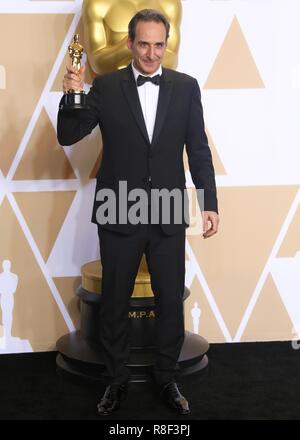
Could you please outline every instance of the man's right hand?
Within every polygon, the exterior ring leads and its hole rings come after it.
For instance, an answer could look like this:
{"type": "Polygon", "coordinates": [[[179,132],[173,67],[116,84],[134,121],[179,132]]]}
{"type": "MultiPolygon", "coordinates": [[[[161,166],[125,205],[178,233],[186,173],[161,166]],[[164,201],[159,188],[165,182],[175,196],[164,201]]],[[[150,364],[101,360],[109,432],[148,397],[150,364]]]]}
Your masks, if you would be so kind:
{"type": "Polygon", "coordinates": [[[74,90],[78,91],[83,90],[84,86],[85,66],[82,66],[79,71],[74,68],[75,67],[69,66],[71,67],[67,67],[67,72],[64,76],[63,81],[63,91],[65,92],[69,90],[74,90]]]}

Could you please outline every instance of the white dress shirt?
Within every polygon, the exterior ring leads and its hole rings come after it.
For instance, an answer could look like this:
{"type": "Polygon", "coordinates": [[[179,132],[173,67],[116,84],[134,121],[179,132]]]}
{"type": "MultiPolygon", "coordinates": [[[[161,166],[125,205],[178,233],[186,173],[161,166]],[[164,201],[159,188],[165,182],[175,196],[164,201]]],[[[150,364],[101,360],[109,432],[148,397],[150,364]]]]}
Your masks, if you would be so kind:
{"type": "MultiPolygon", "coordinates": [[[[158,86],[150,82],[146,82],[141,86],[137,87],[138,92],[141,106],[147,131],[150,142],[151,143],[152,141],[155,122],[157,110],[159,91],[160,86],[158,86]]],[[[132,62],[132,67],[135,79],[137,81],[138,76],[141,75],[145,76],[136,69],[132,62]]],[[[152,77],[162,73],[162,67],[160,66],[158,70],[154,73],[148,76],[152,77]]]]}

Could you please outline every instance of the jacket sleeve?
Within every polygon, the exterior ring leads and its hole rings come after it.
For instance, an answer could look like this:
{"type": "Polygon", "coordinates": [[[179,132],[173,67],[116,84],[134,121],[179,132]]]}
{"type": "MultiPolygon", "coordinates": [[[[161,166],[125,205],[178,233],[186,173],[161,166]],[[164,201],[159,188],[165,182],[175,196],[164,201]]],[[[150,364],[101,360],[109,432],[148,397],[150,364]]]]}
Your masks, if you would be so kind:
{"type": "Polygon", "coordinates": [[[100,120],[100,103],[101,103],[99,90],[95,80],[86,98],[87,104],[89,106],[89,110],[76,110],[68,112],[63,112],[61,108],[63,97],[60,101],[57,122],[57,138],[60,145],[71,145],[77,142],[90,133],[100,120]]]}
{"type": "Polygon", "coordinates": [[[203,116],[203,110],[201,100],[201,95],[199,86],[196,80],[194,80],[193,89],[192,93],[187,127],[186,144],[186,149],[188,157],[189,166],[193,182],[197,190],[200,209],[202,210],[218,212],[218,206],[216,190],[215,175],[214,169],[212,161],[212,157],[205,131],[203,116]],[[204,194],[203,202],[200,202],[201,198],[201,193],[204,194]]]}

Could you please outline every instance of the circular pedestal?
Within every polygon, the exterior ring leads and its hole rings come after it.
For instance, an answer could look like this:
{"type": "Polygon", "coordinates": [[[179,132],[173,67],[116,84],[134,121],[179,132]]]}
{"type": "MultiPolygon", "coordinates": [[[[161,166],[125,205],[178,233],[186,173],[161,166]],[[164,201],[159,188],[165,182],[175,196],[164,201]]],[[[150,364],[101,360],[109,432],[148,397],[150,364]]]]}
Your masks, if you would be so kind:
{"type": "MultiPolygon", "coordinates": [[[[82,337],[80,330],[66,335],[60,338],[57,342],[57,348],[59,352],[56,360],[58,368],[63,370],[68,373],[77,375],[83,378],[101,381],[104,368],[100,346],[82,337]]],[[[185,332],[185,339],[178,362],[180,370],[179,375],[188,375],[199,371],[206,367],[208,363],[207,353],[209,346],[206,340],[200,336],[189,332],[185,332]]],[[[130,382],[144,382],[152,380],[152,368],[155,357],[153,348],[136,349],[132,348],[130,351],[130,357],[127,365],[131,372],[130,382]]]]}
{"type": "MultiPolygon", "coordinates": [[[[101,267],[99,261],[89,263],[82,268],[82,284],[76,292],[80,299],[81,327],[80,331],[73,332],[62,337],[57,342],[57,349],[59,353],[57,357],[57,367],[66,372],[90,379],[101,381],[104,368],[100,340],[100,328],[101,286],[101,267]]],[[[145,261],[143,260],[137,277],[133,294],[130,300],[130,308],[128,316],[130,320],[130,354],[127,366],[131,372],[131,381],[135,382],[151,380],[152,375],[152,369],[155,359],[155,340],[154,335],[155,313],[155,305],[154,296],[151,289],[150,276],[145,265],[145,261]]],[[[185,339],[178,362],[180,375],[185,375],[200,371],[208,365],[208,359],[206,354],[209,348],[208,342],[201,336],[185,331],[185,339]]],[[[190,295],[189,289],[185,288],[183,296],[183,302],[190,295]]]]}

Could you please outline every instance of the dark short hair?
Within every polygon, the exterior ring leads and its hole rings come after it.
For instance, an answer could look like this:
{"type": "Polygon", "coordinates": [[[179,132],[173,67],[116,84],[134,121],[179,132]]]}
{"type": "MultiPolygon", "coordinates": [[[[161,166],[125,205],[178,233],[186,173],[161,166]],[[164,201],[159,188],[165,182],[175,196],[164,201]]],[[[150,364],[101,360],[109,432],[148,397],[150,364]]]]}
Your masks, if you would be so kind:
{"type": "Polygon", "coordinates": [[[139,21],[150,22],[163,23],[165,27],[166,31],[166,39],[169,39],[170,24],[168,20],[160,11],[152,9],[145,9],[136,13],[132,18],[129,23],[128,28],[128,33],[130,40],[134,41],[136,34],[136,28],[137,24],[139,21]]]}

